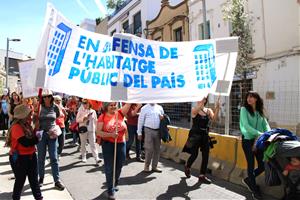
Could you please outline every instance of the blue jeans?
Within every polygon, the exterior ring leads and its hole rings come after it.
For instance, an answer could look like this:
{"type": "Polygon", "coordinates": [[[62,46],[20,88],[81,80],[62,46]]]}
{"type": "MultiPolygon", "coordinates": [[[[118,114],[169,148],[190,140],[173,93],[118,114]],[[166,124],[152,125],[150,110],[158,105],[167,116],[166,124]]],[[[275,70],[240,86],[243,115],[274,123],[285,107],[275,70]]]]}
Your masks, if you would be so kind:
{"type": "Polygon", "coordinates": [[[51,165],[52,174],[54,181],[55,182],[59,181],[59,169],[57,157],[57,138],[55,139],[50,139],[48,133],[46,132],[44,132],[42,138],[42,140],[38,143],[37,148],[38,146],[38,165],[39,177],[43,179],[44,178],[45,170],[45,164],[46,152],[48,146],[48,151],[50,159],[51,165]]]}
{"type": "Polygon", "coordinates": [[[255,178],[263,172],[264,172],[265,168],[264,170],[263,153],[264,152],[258,151],[254,153],[252,149],[255,141],[254,139],[250,140],[246,139],[242,139],[242,146],[247,162],[247,169],[248,177],[250,181],[250,186],[251,190],[255,191],[256,189],[256,182],[255,178]],[[255,166],[255,162],[254,157],[256,157],[257,162],[258,166],[255,170],[254,168],[255,166]]]}
{"type": "MultiPolygon", "coordinates": [[[[104,165],[106,178],[106,182],[108,190],[107,190],[109,195],[113,195],[115,191],[115,188],[113,188],[113,174],[114,154],[114,143],[112,143],[107,141],[103,141],[102,146],[102,150],[104,161],[104,165]]],[[[124,143],[117,143],[116,162],[115,185],[117,187],[120,176],[123,164],[124,164],[126,155],[126,144],[124,143]]]]}
{"type": "Polygon", "coordinates": [[[136,153],[136,157],[139,158],[140,158],[141,147],[141,143],[139,139],[138,141],[137,129],[137,125],[127,125],[129,138],[127,143],[126,144],[126,148],[127,154],[128,154],[135,139],[136,144],[135,147],[136,153]]]}
{"type": "Polygon", "coordinates": [[[61,128],[62,133],[60,134],[62,135],[58,136],[58,149],[57,152],[58,150],[58,155],[60,155],[61,154],[64,147],[65,137],[65,128],[61,128]]]}

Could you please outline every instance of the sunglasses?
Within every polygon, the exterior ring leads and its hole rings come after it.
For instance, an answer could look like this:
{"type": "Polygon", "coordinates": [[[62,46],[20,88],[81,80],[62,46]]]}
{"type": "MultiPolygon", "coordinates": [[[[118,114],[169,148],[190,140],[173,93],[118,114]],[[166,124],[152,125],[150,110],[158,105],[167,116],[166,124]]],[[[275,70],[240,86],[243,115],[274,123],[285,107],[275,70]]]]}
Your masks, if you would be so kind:
{"type": "Polygon", "coordinates": [[[48,96],[43,96],[43,98],[51,98],[53,96],[51,95],[46,95],[48,96]]]}

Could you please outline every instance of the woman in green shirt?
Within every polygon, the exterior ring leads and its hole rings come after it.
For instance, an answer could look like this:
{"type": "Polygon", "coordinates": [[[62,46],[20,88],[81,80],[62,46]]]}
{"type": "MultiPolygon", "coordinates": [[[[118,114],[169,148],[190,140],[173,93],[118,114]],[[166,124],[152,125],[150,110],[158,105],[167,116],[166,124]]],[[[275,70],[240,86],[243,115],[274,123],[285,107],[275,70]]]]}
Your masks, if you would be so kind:
{"type": "Polygon", "coordinates": [[[262,197],[259,188],[256,184],[255,178],[259,175],[264,171],[263,152],[258,152],[260,151],[253,152],[253,146],[257,137],[258,137],[263,133],[270,130],[270,127],[264,114],[263,109],[264,111],[263,101],[257,92],[249,91],[246,96],[244,103],[244,107],[241,108],[240,115],[240,128],[242,135],[242,146],[247,162],[247,169],[248,177],[242,180],[242,181],[248,188],[252,193],[252,196],[256,199],[261,199],[262,197]],[[255,156],[258,164],[258,166],[255,170],[254,168],[255,164],[254,159],[255,156]]]}

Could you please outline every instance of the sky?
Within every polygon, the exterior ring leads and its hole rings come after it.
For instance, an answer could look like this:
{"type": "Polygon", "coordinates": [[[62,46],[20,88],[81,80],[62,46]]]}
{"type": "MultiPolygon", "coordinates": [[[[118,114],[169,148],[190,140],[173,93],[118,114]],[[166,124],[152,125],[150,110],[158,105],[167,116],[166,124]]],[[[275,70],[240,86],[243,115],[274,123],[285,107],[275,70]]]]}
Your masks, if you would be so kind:
{"type": "Polygon", "coordinates": [[[9,48],[10,50],[30,56],[35,57],[44,22],[47,2],[52,3],[56,9],[62,13],[66,18],[75,24],[79,24],[86,18],[94,19],[105,16],[107,11],[105,0],[0,0],[0,49],[6,49],[7,38],[13,39],[17,38],[22,40],[18,42],[9,41],[9,48]]]}

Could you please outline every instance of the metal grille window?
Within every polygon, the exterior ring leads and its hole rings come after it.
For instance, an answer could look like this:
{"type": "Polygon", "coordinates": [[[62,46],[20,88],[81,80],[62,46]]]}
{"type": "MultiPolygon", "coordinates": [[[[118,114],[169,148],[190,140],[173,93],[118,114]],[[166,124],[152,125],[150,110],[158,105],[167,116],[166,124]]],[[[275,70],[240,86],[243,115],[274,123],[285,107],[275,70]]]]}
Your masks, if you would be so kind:
{"type": "Polygon", "coordinates": [[[128,21],[124,22],[122,26],[124,33],[130,33],[129,25],[129,21],[127,20],[128,21]]]}
{"type": "Polygon", "coordinates": [[[133,20],[133,24],[134,32],[133,30],[134,34],[142,33],[142,29],[141,16],[141,12],[138,12],[138,13],[134,15],[133,20]]]}
{"type": "Polygon", "coordinates": [[[111,33],[110,35],[113,36],[114,33],[116,33],[116,29],[114,29],[111,33]]]}
{"type": "Polygon", "coordinates": [[[174,37],[175,41],[182,41],[183,40],[182,37],[182,27],[175,29],[174,32],[174,37]]]}

